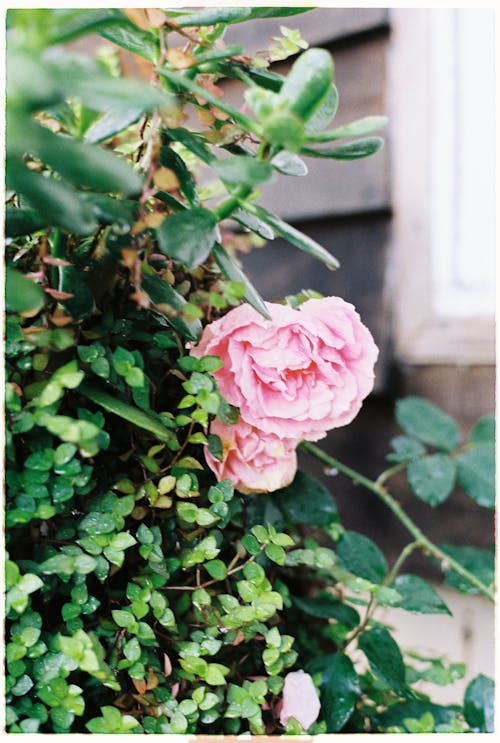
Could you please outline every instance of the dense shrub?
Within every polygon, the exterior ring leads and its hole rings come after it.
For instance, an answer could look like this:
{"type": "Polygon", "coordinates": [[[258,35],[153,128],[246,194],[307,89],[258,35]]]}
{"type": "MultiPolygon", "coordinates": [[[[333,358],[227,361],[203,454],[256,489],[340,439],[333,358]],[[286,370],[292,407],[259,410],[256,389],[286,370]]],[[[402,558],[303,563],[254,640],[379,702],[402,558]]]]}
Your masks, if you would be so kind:
{"type": "MultiPolygon", "coordinates": [[[[384,123],[378,116],[327,131],[338,104],[331,59],[322,49],[301,52],[286,79],[267,68],[268,62],[298,53],[308,45],[286,26],[268,54],[253,60],[221,41],[226,24],[264,16],[293,15],[292,8],[214,8],[205,10],[124,14],[116,10],[16,10],[8,18],[6,392],[6,596],[7,732],[46,733],[260,733],[301,732],[300,720],[280,718],[283,684],[289,671],[307,670],[316,686],[322,711],[308,732],[411,731],[491,731],[492,681],[480,675],[469,684],[463,708],[438,706],[413,686],[420,678],[449,683],[465,673],[463,665],[428,657],[423,663],[402,654],[389,629],[374,618],[376,606],[398,606],[424,615],[450,612],[435,590],[418,576],[400,574],[404,558],[419,546],[440,562],[448,582],[463,591],[492,595],[493,555],[474,547],[433,546],[402,511],[383,484],[393,472],[406,470],[413,493],[431,506],[442,503],[457,481],[480,506],[493,507],[491,417],[481,420],[464,446],[456,422],[418,397],[398,402],[397,417],[403,433],[392,441],[391,466],[377,483],[365,479],[306,442],[307,450],[368,487],[398,515],[414,540],[391,568],[375,543],[341,523],[331,494],[309,474],[299,471],[289,486],[272,493],[239,493],[228,478],[218,482],[204,460],[207,447],[215,461],[224,456],[221,439],[208,428],[215,414],[226,427],[236,423],[239,413],[220,393],[215,377],[222,364],[215,354],[196,358],[188,352],[206,326],[244,301],[266,315],[266,306],[240,269],[234,250],[280,235],[332,268],[336,259],[315,242],[254,203],[260,186],[276,171],[293,176],[306,174],[305,156],[350,159],[375,153],[383,141],[366,135],[384,123]],[[120,77],[119,57],[107,48],[93,60],[66,50],[61,43],[93,31],[138,56],[151,75],[151,85],[120,77]],[[240,80],[250,114],[225,102],[219,83],[224,77],[240,80]]],[[[286,299],[295,308],[315,293],[286,299]]]]}

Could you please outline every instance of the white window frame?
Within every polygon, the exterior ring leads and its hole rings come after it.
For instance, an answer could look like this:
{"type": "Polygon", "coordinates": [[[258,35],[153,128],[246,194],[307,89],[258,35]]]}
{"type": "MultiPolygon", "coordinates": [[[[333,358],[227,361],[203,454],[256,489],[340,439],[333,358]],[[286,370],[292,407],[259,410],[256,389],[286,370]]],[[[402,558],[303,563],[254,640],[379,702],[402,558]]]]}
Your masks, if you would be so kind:
{"type": "Polygon", "coordinates": [[[495,87],[493,45],[494,13],[492,9],[433,8],[429,9],[392,8],[391,13],[391,35],[388,78],[394,217],[388,280],[389,300],[393,310],[396,352],[399,361],[417,364],[490,364],[495,362],[495,286],[495,211],[494,207],[495,135],[494,113],[495,87]],[[490,23],[491,37],[483,33],[490,23]]]}

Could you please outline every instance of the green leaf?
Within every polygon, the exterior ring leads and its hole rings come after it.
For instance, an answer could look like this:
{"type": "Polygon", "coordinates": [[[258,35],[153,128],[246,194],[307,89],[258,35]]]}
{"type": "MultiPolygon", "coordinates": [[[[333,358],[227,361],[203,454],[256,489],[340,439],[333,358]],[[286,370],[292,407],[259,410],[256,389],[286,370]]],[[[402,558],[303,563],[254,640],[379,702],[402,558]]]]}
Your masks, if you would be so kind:
{"type": "Polygon", "coordinates": [[[394,451],[388,454],[386,458],[389,461],[400,463],[409,462],[415,459],[418,459],[426,453],[425,447],[417,440],[406,436],[398,436],[393,438],[390,443],[394,451]]]}
{"type": "Polygon", "coordinates": [[[308,615],[323,619],[335,619],[349,629],[354,629],[359,623],[359,616],[357,611],[333,596],[323,592],[321,596],[313,598],[305,598],[293,597],[293,603],[302,611],[308,615]]]}
{"type": "Polygon", "coordinates": [[[205,568],[211,577],[217,580],[224,580],[227,574],[227,569],[225,564],[220,560],[217,559],[206,562],[203,567],[205,568]]]}
{"type": "Polygon", "coordinates": [[[396,401],[395,414],[398,423],[408,436],[412,436],[443,451],[452,451],[460,444],[460,430],[456,421],[433,404],[423,398],[415,396],[411,396],[396,401]]]}
{"type": "Polygon", "coordinates": [[[7,266],[5,274],[5,304],[7,311],[32,316],[38,313],[44,304],[45,298],[45,294],[42,288],[33,281],[27,278],[20,272],[7,266]]]}
{"type": "Polygon", "coordinates": [[[291,484],[273,493],[273,500],[288,519],[293,523],[301,523],[316,526],[325,526],[338,520],[337,508],[332,496],[319,480],[302,471],[298,470],[291,484]]]}
{"type": "Polygon", "coordinates": [[[325,142],[345,138],[365,136],[385,126],[389,120],[384,116],[368,116],[331,130],[322,132],[311,138],[316,142],[325,142]]]}
{"type": "Polygon", "coordinates": [[[449,723],[458,716],[456,709],[446,707],[438,705],[425,701],[405,701],[394,705],[382,713],[375,713],[374,718],[377,727],[385,731],[390,727],[399,726],[404,726],[405,720],[415,719],[420,720],[425,714],[429,713],[433,716],[435,725],[449,723]]]}
{"type": "Polygon", "coordinates": [[[272,175],[272,168],[269,162],[259,160],[255,158],[242,155],[234,155],[225,159],[212,161],[211,166],[217,173],[222,180],[231,185],[247,185],[252,186],[258,183],[268,180],[272,175]]]}
{"type": "Polygon", "coordinates": [[[96,190],[134,195],[140,192],[142,185],[142,178],[129,164],[114,154],[97,146],[76,140],[66,136],[55,134],[43,126],[32,124],[22,126],[19,136],[27,138],[24,144],[25,151],[35,155],[72,183],[89,187],[96,190]]]}
{"type": "Polygon", "coordinates": [[[53,226],[60,226],[77,235],[89,235],[95,231],[98,224],[89,205],[79,198],[78,194],[68,183],[49,177],[45,177],[28,169],[16,161],[7,163],[7,186],[25,197],[33,208],[42,214],[53,226]]]}
{"type": "Polygon", "coordinates": [[[243,284],[245,290],[244,299],[262,315],[267,319],[271,319],[264,302],[257,291],[237,264],[220,244],[216,242],[212,248],[212,256],[219,267],[222,273],[228,280],[238,282],[243,284]]]}
{"type": "Polygon", "coordinates": [[[302,120],[307,121],[320,106],[331,92],[331,87],[333,80],[333,63],[331,55],[324,49],[316,48],[310,48],[301,54],[294,63],[284,82],[279,94],[280,100],[284,102],[288,110],[299,116],[302,120]]]}
{"type": "Polygon", "coordinates": [[[53,44],[58,44],[66,42],[79,36],[96,30],[102,26],[110,26],[115,22],[123,22],[127,19],[119,9],[79,9],[73,8],[70,10],[52,9],[50,18],[51,26],[46,30],[50,34],[48,43],[53,44]]]}
{"type": "Polygon", "coordinates": [[[134,425],[148,431],[161,441],[171,442],[171,432],[166,428],[164,419],[160,420],[153,412],[148,412],[141,410],[121,401],[117,398],[90,385],[86,383],[80,385],[79,392],[96,404],[108,411],[120,417],[134,425]]]}
{"type": "Polygon", "coordinates": [[[410,463],[407,472],[409,484],[414,494],[421,500],[434,507],[445,501],[453,490],[456,476],[456,466],[454,461],[444,454],[434,454],[410,463]]]}
{"type": "Polygon", "coordinates": [[[339,262],[324,248],[315,241],[295,228],[283,221],[277,216],[254,204],[250,205],[248,203],[245,207],[263,221],[268,224],[280,235],[297,247],[318,260],[322,261],[328,268],[335,269],[339,267],[339,262]]]}
{"type": "Polygon", "coordinates": [[[157,230],[158,241],[161,251],[171,258],[182,263],[189,268],[194,268],[204,262],[219,236],[219,232],[216,217],[211,211],[200,207],[195,207],[191,209],[173,214],[165,219],[157,230]]]}
{"type": "Polygon", "coordinates": [[[244,207],[240,207],[232,211],[231,218],[238,222],[248,229],[254,232],[264,239],[267,240],[274,240],[274,232],[266,223],[259,219],[254,215],[244,209],[244,207]]]}
{"type": "Polygon", "coordinates": [[[471,443],[480,444],[484,444],[488,443],[495,444],[495,417],[492,415],[486,415],[477,422],[472,431],[469,439],[471,443]]]}
{"type": "MultiPolygon", "coordinates": [[[[155,305],[167,305],[173,308],[177,313],[182,313],[187,303],[185,299],[172,287],[165,281],[155,274],[154,276],[143,276],[142,281],[142,287],[150,297],[152,301],[155,305]]],[[[165,316],[170,325],[180,334],[190,340],[197,341],[201,335],[202,327],[199,320],[187,321],[179,316],[173,316],[166,314],[165,316]]]]}
{"type": "Polygon", "coordinates": [[[342,160],[351,160],[358,159],[372,155],[379,151],[384,146],[384,140],[379,137],[370,137],[372,138],[361,139],[351,143],[337,146],[332,148],[313,149],[309,147],[302,147],[301,153],[311,157],[328,158],[342,160]]]}
{"type": "Polygon", "coordinates": [[[274,544],[268,544],[265,549],[265,553],[268,558],[279,565],[284,565],[285,563],[286,555],[285,550],[281,546],[274,544]]]}
{"type": "Polygon", "coordinates": [[[469,683],[466,690],[464,700],[464,713],[466,720],[474,732],[485,733],[494,733],[495,691],[494,681],[488,677],[480,674],[469,683]]]}
{"type": "Polygon", "coordinates": [[[94,296],[89,286],[82,275],[82,272],[72,265],[68,266],[58,266],[58,271],[59,279],[57,287],[59,291],[65,292],[69,294],[73,294],[73,297],[61,301],[67,312],[76,320],[82,320],[90,316],[95,310],[96,305],[94,296]]]}
{"type": "Polygon", "coordinates": [[[388,567],[384,556],[377,546],[369,539],[363,535],[353,531],[345,531],[337,545],[337,554],[346,569],[350,572],[373,583],[378,584],[382,583],[388,572],[388,567]]]}
{"type": "MultiPolygon", "coordinates": [[[[447,544],[438,545],[442,551],[460,564],[484,583],[488,586],[493,584],[495,576],[495,560],[493,551],[489,551],[470,546],[458,546],[447,544]]],[[[445,574],[445,582],[463,593],[471,594],[478,593],[480,590],[473,586],[466,580],[445,565],[442,568],[445,574]]]]}
{"type": "Polygon", "coordinates": [[[123,227],[131,226],[133,224],[138,207],[138,203],[132,200],[114,198],[106,194],[102,194],[86,192],[82,194],[83,201],[90,205],[96,217],[102,222],[109,224],[116,224],[123,227]]]}
{"type": "Polygon", "coordinates": [[[174,141],[177,141],[183,145],[206,164],[211,164],[215,157],[205,139],[200,133],[191,131],[180,126],[179,128],[165,128],[164,130],[170,139],[174,141]]]}
{"type": "Polygon", "coordinates": [[[322,103],[309,119],[306,124],[305,131],[307,139],[314,138],[314,135],[324,129],[332,120],[335,116],[338,108],[339,98],[336,86],[332,84],[325,98],[322,103]]]}
{"type": "Polygon", "coordinates": [[[247,20],[261,18],[284,17],[299,14],[310,10],[310,8],[282,7],[244,7],[240,8],[234,7],[227,7],[225,8],[208,8],[198,11],[190,12],[188,10],[186,15],[180,14],[175,20],[180,27],[197,26],[211,26],[218,23],[225,23],[230,24],[239,23],[247,20]]]}
{"type": "Polygon", "coordinates": [[[16,237],[34,233],[47,226],[47,219],[41,214],[34,209],[26,208],[18,208],[10,206],[6,206],[5,213],[5,233],[7,237],[16,237]]]}
{"type": "Polygon", "coordinates": [[[369,662],[371,669],[375,676],[383,681],[390,689],[403,696],[407,694],[405,679],[405,668],[401,652],[396,642],[384,627],[377,626],[361,634],[357,644],[365,654],[369,662]]]}
{"type": "Polygon", "coordinates": [[[361,693],[359,678],[349,657],[340,653],[330,656],[331,659],[323,672],[323,681],[321,689],[321,716],[327,724],[327,732],[332,733],[339,732],[349,720],[354,710],[356,702],[361,693]]]}
{"type": "Polygon", "coordinates": [[[294,153],[283,150],[272,158],[271,164],[274,169],[286,175],[293,176],[303,176],[307,175],[308,171],[307,165],[294,153]]]}
{"type": "Polygon", "coordinates": [[[451,615],[452,613],[432,586],[420,577],[412,575],[401,575],[397,577],[392,585],[402,597],[399,607],[406,611],[418,614],[447,614],[451,615]]]}
{"type": "Polygon", "coordinates": [[[180,188],[181,191],[192,206],[197,206],[199,202],[196,190],[196,184],[183,159],[173,150],[169,147],[162,147],[160,151],[160,164],[164,167],[168,168],[174,171],[179,180],[180,188]]]}
{"type": "Polygon", "coordinates": [[[495,453],[494,446],[490,443],[477,444],[471,449],[459,454],[456,459],[457,467],[457,477],[458,481],[469,497],[481,506],[493,509],[495,505],[495,453]]]}
{"type": "Polygon", "coordinates": [[[84,139],[91,144],[97,144],[110,138],[123,131],[133,124],[137,122],[145,110],[144,105],[139,105],[131,103],[128,107],[113,108],[106,112],[90,126],[90,128],[86,131],[84,139]]]}
{"type": "Polygon", "coordinates": [[[108,40],[129,51],[151,61],[155,61],[158,54],[158,43],[154,35],[150,32],[140,28],[123,15],[123,21],[120,23],[115,23],[99,30],[99,34],[108,40]]]}

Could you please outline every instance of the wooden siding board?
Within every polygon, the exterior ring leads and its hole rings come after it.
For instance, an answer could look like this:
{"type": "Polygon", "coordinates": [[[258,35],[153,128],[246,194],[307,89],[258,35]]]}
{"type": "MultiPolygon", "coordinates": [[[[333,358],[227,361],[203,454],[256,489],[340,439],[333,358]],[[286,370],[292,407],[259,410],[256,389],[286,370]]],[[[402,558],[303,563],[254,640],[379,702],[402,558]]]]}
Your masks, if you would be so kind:
{"type": "Polygon", "coordinates": [[[228,42],[244,45],[249,54],[253,54],[264,46],[270,37],[280,35],[279,29],[281,25],[300,30],[303,37],[311,45],[323,45],[378,28],[385,28],[389,22],[389,10],[385,8],[316,8],[303,14],[286,18],[262,19],[242,24],[237,24],[229,27],[225,37],[228,42]]]}

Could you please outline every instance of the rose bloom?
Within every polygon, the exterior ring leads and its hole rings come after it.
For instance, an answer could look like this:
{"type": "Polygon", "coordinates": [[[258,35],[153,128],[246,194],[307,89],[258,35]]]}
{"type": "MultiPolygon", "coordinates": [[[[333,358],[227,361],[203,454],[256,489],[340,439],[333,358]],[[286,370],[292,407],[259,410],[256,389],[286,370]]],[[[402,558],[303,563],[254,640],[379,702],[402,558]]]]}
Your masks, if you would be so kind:
{"type": "Polygon", "coordinates": [[[242,420],[266,433],[289,439],[319,440],[329,430],[350,423],[358,412],[364,399],[372,389],[378,350],[369,331],[362,323],[354,306],[337,297],[307,300],[297,309],[277,304],[265,303],[273,320],[267,320],[247,303],[233,309],[223,317],[205,327],[199,344],[191,349],[191,354],[198,358],[207,355],[218,355],[225,364],[214,374],[221,393],[229,403],[239,408],[242,420]]]}
{"type": "Polygon", "coordinates": [[[270,492],[286,486],[293,480],[297,467],[297,459],[294,446],[299,442],[279,439],[277,436],[265,434],[241,420],[236,425],[224,426],[216,417],[211,423],[210,432],[220,437],[223,445],[223,460],[219,462],[206,448],[205,455],[207,463],[219,480],[230,479],[236,489],[243,493],[270,492]]]}
{"type": "Polygon", "coordinates": [[[320,710],[320,703],[317,692],[310,675],[301,670],[295,672],[291,672],[286,675],[282,695],[282,704],[280,714],[280,723],[285,726],[290,717],[294,717],[300,724],[305,732],[317,720],[320,710]]]}

